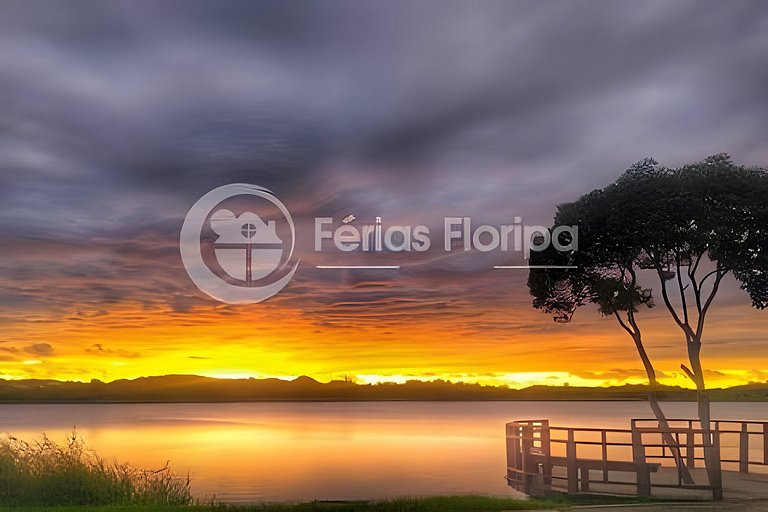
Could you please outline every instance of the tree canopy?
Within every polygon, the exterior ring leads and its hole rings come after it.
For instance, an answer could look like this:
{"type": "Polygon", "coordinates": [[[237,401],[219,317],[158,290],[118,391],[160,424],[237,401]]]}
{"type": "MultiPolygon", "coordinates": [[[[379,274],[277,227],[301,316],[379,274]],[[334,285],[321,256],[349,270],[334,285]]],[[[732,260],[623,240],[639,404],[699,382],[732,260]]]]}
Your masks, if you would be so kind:
{"type": "Polygon", "coordinates": [[[726,154],[717,154],[697,163],[673,169],[663,167],[650,158],[638,161],[609,186],[588,193],[573,202],[559,205],[554,220],[555,225],[579,225],[579,244],[577,252],[562,253],[552,249],[530,255],[532,265],[569,265],[577,268],[533,270],[528,277],[534,307],[552,314],[556,321],[569,321],[576,310],[587,303],[597,304],[601,313],[607,315],[636,313],[640,306],[654,306],[652,290],[638,286],[637,271],[655,270],[664,283],[675,280],[684,293],[693,294],[693,302],[677,308],[675,312],[683,322],[690,306],[696,306],[702,316],[706,315],[707,299],[714,296],[712,286],[730,272],[748,294],[754,307],[762,309],[768,306],[768,174],[764,169],[736,166],[726,154]],[[707,267],[701,279],[697,274],[707,267]],[[696,305],[696,295],[702,302],[696,305]]]}
{"type": "MultiPolygon", "coordinates": [[[[654,307],[653,290],[641,286],[637,274],[643,270],[655,273],[664,305],[684,336],[689,365],[681,364],[681,368],[697,387],[700,425],[706,434],[710,428],[710,408],[700,356],[705,320],[725,276],[731,274],[749,296],[754,307],[761,310],[768,306],[768,173],[765,169],[736,166],[726,154],[717,154],[697,163],[672,169],[660,166],[651,158],[637,162],[607,187],[587,193],[575,201],[558,206],[554,225],[578,225],[578,248],[567,253],[551,249],[530,255],[532,265],[546,267],[531,269],[528,283],[535,307],[551,314],[556,321],[568,322],[579,307],[589,303],[596,304],[603,315],[612,315],[633,340],[652,386],[656,384],[656,372],[644,346],[636,314],[641,306],[654,307]]],[[[684,479],[692,483],[675,441],[667,431],[667,421],[651,391],[649,400],[684,479]]],[[[711,445],[703,451],[710,483],[719,489],[719,460],[711,445]]]]}

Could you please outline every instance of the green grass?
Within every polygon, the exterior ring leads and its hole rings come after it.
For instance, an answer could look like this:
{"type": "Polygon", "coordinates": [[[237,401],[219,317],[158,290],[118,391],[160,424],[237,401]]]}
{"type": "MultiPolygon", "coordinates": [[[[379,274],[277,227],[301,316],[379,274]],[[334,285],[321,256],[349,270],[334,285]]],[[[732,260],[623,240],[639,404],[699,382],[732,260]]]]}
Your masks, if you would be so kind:
{"type": "Polygon", "coordinates": [[[62,446],[43,435],[41,440],[27,442],[9,436],[0,440],[0,505],[106,505],[129,504],[162,505],[184,505],[192,503],[189,478],[174,474],[167,466],[156,470],[144,470],[116,462],[106,462],[86,447],[82,440],[74,432],[62,446]]]}
{"type": "Polygon", "coordinates": [[[50,506],[0,507],[0,512],[74,512],[78,511],[95,512],[470,512],[481,512],[525,510],[564,510],[574,505],[589,505],[648,502],[653,500],[632,498],[622,498],[589,495],[585,496],[559,497],[548,499],[533,499],[525,501],[508,498],[497,498],[481,496],[456,496],[413,498],[400,498],[391,500],[371,501],[315,501],[303,503],[266,503],[240,506],[210,505],[170,506],[164,505],[115,505],[84,507],[50,506]]]}
{"type": "MultiPolygon", "coordinates": [[[[552,509],[562,505],[554,501],[544,500],[531,500],[527,501],[477,496],[459,496],[453,497],[406,498],[381,501],[346,501],[340,502],[318,501],[302,503],[269,503],[239,506],[177,506],[173,507],[163,506],[111,506],[87,507],[88,512],[297,512],[426,512],[526,510],[552,509]]],[[[29,507],[4,509],[0,507],[0,512],[73,512],[85,509],[81,507],[29,507]]]]}

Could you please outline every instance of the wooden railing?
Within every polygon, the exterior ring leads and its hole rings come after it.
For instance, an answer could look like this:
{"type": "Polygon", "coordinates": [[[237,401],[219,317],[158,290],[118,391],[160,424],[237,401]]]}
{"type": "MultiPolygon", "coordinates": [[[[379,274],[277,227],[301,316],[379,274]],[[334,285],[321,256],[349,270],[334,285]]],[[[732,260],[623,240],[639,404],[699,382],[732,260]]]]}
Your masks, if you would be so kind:
{"type": "MultiPolygon", "coordinates": [[[[737,465],[740,473],[749,473],[751,469],[768,468],[768,422],[762,421],[736,420],[711,420],[711,429],[719,434],[721,453],[721,463],[737,465]],[[736,446],[736,450],[728,449],[732,446],[736,446]]],[[[699,420],[688,419],[668,419],[669,425],[677,430],[692,430],[699,420]]],[[[686,464],[692,470],[696,465],[696,461],[703,461],[703,454],[697,454],[690,447],[687,451],[686,464]]],[[[658,424],[657,419],[631,419],[632,428],[641,427],[652,425],[657,428],[658,424]]]]}
{"type": "MultiPolygon", "coordinates": [[[[670,448],[662,439],[662,430],[655,426],[645,426],[649,420],[637,420],[632,422],[633,429],[578,428],[553,426],[543,419],[511,422],[507,424],[507,479],[510,486],[529,494],[539,494],[557,486],[558,481],[565,481],[565,489],[570,493],[591,490],[591,484],[606,484],[612,486],[633,486],[638,496],[650,496],[653,487],[669,487],[711,491],[714,499],[722,499],[722,488],[719,463],[706,483],[690,484],[684,483],[679,467],[676,482],[652,481],[651,475],[660,469],[664,460],[673,458],[670,448]],[[633,480],[615,478],[617,474],[633,474],[633,480]],[[564,468],[565,476],[556,472],[555,468],[564,468]]],[[[719,431],[714,428],[708,432],[697,428],[691,423],[681,427],[674,425],[664,431],[672,434],[684,459],[694,458],[706,448],[716,454],[714,458],[719,461],[719,431]]]]}

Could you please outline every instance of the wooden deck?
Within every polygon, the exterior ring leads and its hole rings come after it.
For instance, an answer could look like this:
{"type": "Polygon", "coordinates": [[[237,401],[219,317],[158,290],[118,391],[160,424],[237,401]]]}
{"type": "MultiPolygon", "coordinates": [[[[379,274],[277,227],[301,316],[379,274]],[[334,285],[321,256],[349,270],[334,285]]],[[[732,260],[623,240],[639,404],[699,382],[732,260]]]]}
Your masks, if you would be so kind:
{"type": "Polygon", "coordinates": [[[662,439],[662,432],[654,420],[636,419],[631,421],[631,429],[606,429],[550,426],[547,420],[516,421],[507,424],[507,482],[516,490],[534,495],[557,490],[570,493],[589,492],[646,496],[650,495],[685,499],[706,498],[721,500],[724,493],[743,497],[768,498],[768,422],[713,420],[711,429],[706,431],[698,428],[696,420],[672,419],[668,431],[674,439],[676,453],[683,459],[694,480],[687,483],[674,463],[673,451],[662,439]],[[718,463],[709,472],[702,468],[706,449],[718,463]]]}

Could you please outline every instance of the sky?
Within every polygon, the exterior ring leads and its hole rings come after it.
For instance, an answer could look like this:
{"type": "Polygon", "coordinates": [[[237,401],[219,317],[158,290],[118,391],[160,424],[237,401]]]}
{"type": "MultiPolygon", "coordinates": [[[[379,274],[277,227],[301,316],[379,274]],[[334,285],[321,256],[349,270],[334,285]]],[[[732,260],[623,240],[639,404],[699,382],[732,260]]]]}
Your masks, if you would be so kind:
{"type": "MultiPolygon", "coordinates": [[[[87,2],[78,0],[64,4],[33,1],[4,2],[0,29],[0,377],[87,380],[184,373],[221,377],[353,378],[360,382],[434,378],[520,387],[532,384],[602,385],[644,381],[642,368],[627,334],[592,308],[582,308],[570,324],[559,324],[532,308],[524,271],[494,271],[493,266],[518,262],[509,254],[442,250],[438,239],[428,252],[372,255],[377,264],[398,264],[400,271],[322,270],[316,265],[361,261],[359,254],[313,251],[313,218],[355,216],[363,223],[381,217],[384,225],[427,225],[437,233],[445,216],[465,216],[499,226],[521,216],[527,224],[549,225],[558,205],[613,182],[631,164],[647,156],[673,167],[725,151],[742,165],[768,165],[768,5],[760,1],[507,1],[87,2]],[[179,234],[186,212],[207,191],[229,183],[252,183],[272,190],[296,220],[298,271],[286,289],[265,302],[248,305],[221,304],[198,290],[185,271],[179,253],[179,234]]],[[[711,385],[768,380],[768,314],[752,309],[736,282],[727,281],[708,320],[703,359],[711,385]]],[[[683,340],[668,315],[659,307],[640,313],[648,349],[665,383],[686,384],[678,365],[686,359],[683,340]]]]}

